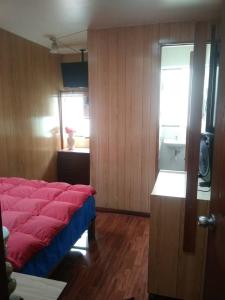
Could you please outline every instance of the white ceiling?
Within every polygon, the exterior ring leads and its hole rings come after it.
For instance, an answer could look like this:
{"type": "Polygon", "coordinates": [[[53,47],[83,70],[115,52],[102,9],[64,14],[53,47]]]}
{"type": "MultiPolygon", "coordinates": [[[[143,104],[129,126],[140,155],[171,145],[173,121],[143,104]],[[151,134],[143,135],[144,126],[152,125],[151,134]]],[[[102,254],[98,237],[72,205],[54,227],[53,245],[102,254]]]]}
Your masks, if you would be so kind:
{"type": "Polygon", "coordinates": [[[207,19],[212,17],[218,15],[222,5],[222,0],[0,0],[0,27],[12,32],[27,39],[50,48],[50,43],[46,35],[52,34],[58,37],[81,31],[80,33],[59,39],[66,44],[73,45],[77,48],[86,47],[87,34],[86,30],[89,28],[101,28],[134,25],[147,24],[159,22],[179,21],[207,19]]]}

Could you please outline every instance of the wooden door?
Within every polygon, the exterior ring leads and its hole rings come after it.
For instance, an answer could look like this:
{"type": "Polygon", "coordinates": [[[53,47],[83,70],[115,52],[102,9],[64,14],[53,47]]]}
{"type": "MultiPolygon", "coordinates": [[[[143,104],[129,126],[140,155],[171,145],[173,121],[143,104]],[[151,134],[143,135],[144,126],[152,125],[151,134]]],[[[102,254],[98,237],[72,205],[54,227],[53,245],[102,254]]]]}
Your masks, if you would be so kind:
{"type": "Polygon", "coordinates": [[[223,19],[221,38],[221,46],[219,86],[216,127],[215,130],[215,137],[213,161],[212,180],[212,191],[210,207],[210,214],[214,215],[215,217],[215,225],[210,225],[209,223],[214,221],[211,217],[208,220],[208,242],[206,266],[205,277],[204,296],[204,300],[225,300],[225,22],[223,19]]]}

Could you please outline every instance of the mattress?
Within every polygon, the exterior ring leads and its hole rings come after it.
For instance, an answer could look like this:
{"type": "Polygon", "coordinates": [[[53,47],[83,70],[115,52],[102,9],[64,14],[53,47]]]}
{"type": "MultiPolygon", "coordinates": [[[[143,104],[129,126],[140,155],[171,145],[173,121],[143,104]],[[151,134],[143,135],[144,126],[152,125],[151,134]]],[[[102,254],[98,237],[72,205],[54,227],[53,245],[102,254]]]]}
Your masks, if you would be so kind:
{"type": "Polygon", "coordinates": [[[46,247],[34,256],[23,268],[19,270],[19,272],[35,276],[43,277],[47,277],[54,268],[69,251],[75,243],[81,236],[89,226],[92,220],[94,220],[96,216],[95,205],[95,200],[91,195],[85,203],[84,203],[83,207],[78,210],[73,216],[71,220],[68,224],[53,240],[50,245],[46,247]]]}
{"type": "Polygon", "coordinates": [[[38,253],[51,244],[53,240],[63,232],[67,233],[66,228],[72,221],[77,212],[88,203],[88,198],[96,192],[91,186],[79,185],[71,185],[66,183],[58,182],[49,183],[44,181],[34,180],[29,180],[22,178],[6,178],[0,177],[0,199],[3,225],[9,229],[10,233],[9,239],[7,243],[7,258],[12,264],[16,271],[23,269],[30,259],[34,257],[38,253]]]}

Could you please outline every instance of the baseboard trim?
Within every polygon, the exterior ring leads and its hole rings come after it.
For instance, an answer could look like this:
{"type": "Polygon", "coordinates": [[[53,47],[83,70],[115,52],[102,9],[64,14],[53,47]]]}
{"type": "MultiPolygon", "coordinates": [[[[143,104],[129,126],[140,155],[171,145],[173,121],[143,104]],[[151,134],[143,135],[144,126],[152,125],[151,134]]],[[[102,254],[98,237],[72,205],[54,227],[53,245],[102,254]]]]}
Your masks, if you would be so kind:
{"type": "Polygon", "coordinates": [[[125,210],[122,210],[110,208],[96,207],[96,211],[109,213],[113,213],[122,214],[138,216],[145,217],[150,217],[150,213],[141,212],[125,210]]]}

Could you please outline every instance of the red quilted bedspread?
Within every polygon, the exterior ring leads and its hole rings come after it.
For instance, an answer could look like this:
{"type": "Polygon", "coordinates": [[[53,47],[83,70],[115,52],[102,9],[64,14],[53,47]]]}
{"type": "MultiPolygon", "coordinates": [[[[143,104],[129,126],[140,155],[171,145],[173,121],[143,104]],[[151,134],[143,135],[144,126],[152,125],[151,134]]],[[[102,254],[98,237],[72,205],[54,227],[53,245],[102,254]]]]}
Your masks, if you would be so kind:
{"type": "Polygon", "coordinates": [[[48,245],[54,237],[70,220],[75,211],[81,207],[89,196],[94,194],[95,190],[91,186],[81,185],[71,185],[66,183],[58,182],[49,183],[44,181],[34,180],[29,180],[21,178],[6,178],[0,177],[0,199],[2,214],[3,225],[9,229],[10,235],[7,245],[7,258],[13,265],[16,270],[20,269],[31,257],[44,247],[48,245]]]}

